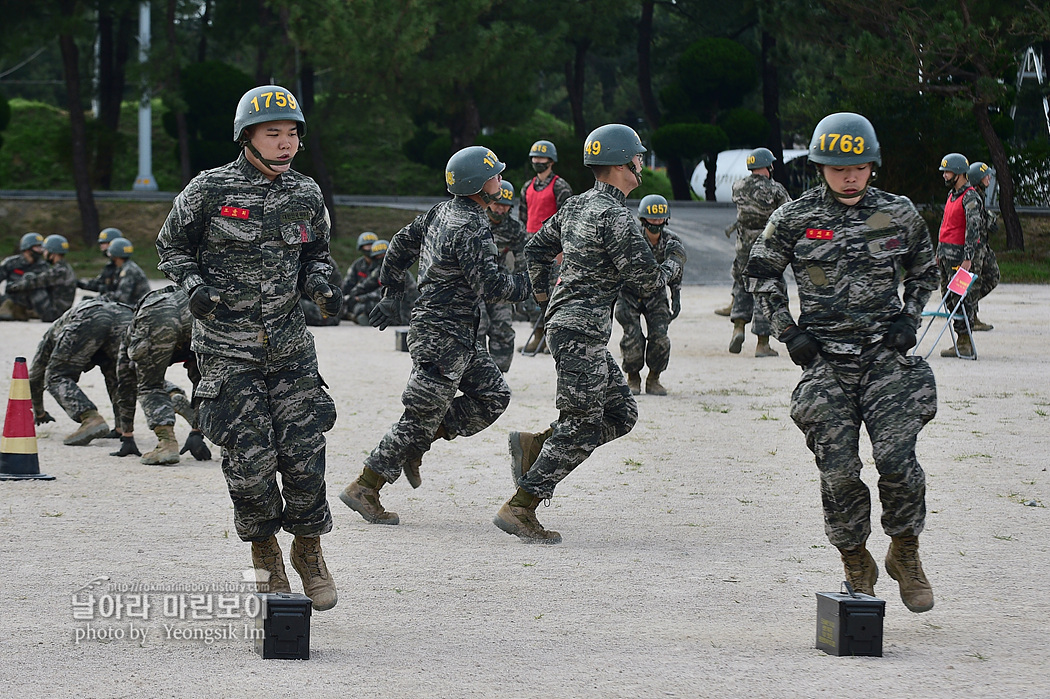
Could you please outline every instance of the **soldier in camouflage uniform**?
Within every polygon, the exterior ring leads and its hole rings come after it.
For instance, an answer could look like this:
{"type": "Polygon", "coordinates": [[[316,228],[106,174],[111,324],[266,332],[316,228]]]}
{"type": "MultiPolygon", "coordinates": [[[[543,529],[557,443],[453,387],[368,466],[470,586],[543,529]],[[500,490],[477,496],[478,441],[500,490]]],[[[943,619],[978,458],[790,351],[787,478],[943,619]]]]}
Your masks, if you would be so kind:
{"type": "MultiPolygon", "coordinates": [[[[668,365],[671,343],[667,333],[670,322],[677,317],[681,310],[680,297],[681,275],[669,280],[671,303],[669,307],[666,290],[660,289],[656,294],[640,295],[627,287],[621,288],[613,314],[624,330],[620,343],[623,370],[627,373],[627,384],[634,396],[641,393],[640,371],[646,363],[649,368],[645,389],[649,395],[666,395],[667,391],[660,382],[660,375],[668,365]],[[647,336],[642,331],[641,316],[645,317],[647,336]]],[[[661,195],[648,195],[639,202],[638,213],[644,236],[659,264],[667,259],[668,244],[673,240],[680,244],[680,239],[666,228],[670,210],[667,200],[661,195]]]]}
{"type": "Polygon", "coordinates": [[[490,149],[473,145],[452,155],[446,167],[446,185],[453,198],[438,204],[394,235],[380,274],[385,296],[371,312],[371,323],[382,330],[399,317],[405,271],[418,259],[420,295],[411,319],[407,341],[414,365],[402,397],[404,412],[366,459],[361,476],[342,491],[341,500],[372,524],[399,524],[398,514],[384,510],[378,494],[384,484],[395,481],[403,472],[414,489],[422,483],[419,473],[422,458],[436,439],[475,435],[490,425],[508,408],[511,390],[489,354],[480,347],[477,334],[481,299],[519,301],[532,292],[526,274],[511,274],[500,270],[485,208],[500,195],[500,175],[505,166],[490,149]]]}
{"type": "Polygon", "coordinates": [[[31,393],[36,423],[41,424],[55,420],[44,410],[43,393],[45,388],[73,420],[80,423],[80,427],[64,439],[64,445],[83,446],[110,433],[110,429],[98,411],[97,407],[76,384],[82,374],[97,365],[102,372],[112,404],[116,406],[117,364],[121,339],[133,315],[133,308],[99,298],[85,301],[65,313],[48,328],[39,344],[29,372],[31,393]]]}
{"type": "Polygon", "coordinates": [[[558,254],[564,254],[560,277],[550,296],[546,319],[547,340],[556,365],[558,418],[545,433],[512,432],[509,437],[516,492],[500,509],[493,520],[496,527],[529,543],[560,544],[561,535],[543,528],[534,513],[539,502],[552,498],[556,486],[599,446],[628,433],[637,421],[637,405],[608,347],[612,326],[612,306],[624,285],[640,297],[658,293],[681,274],[685,253],[680,241],[669,239],[665,247],[666,260],[659,264],[626,203],[626,196],[641,183],[642,154],[646,151],[637,134],[627,126],[609,123],[591,132],[584,145],[584,163],[592,168],[596,180],[592,189],[570,199],[526,245],[525,253],[538,302],[547,300],[549,269],[558,254]]]}
{"type": "Polygon", "coordinates": [[[981,321],[979,317],[979,301],[999,285],[1001,275],[995,254],[990,245],[990,236],[998,230],[998,216],[988,208],[986,197],[988,190],[993,188],[992,182],[995,176],[995,169],[982,162],[978,161],[971,164],[968,173],[968,181],[979,193],[984,224],[979,243],[976,247],[973,268],[979,274],[968,296],[974,296],[974,320],[971,330],[976,331],[990,331],[995,326],[981,321]]]}
{"type": "MultiPolygon", "coordinates": [[[[946,202],[939,234],[939,242],[936,252],[942,296],[948,293],[947,285],[959,268],[978,273],[973,263],[985,232],[986,225],[981,195],[968,183],[969,161],[960,153],[950,153],[942,159],[940,167],[945,185],[950,191],[946,202]]],[[[973,358],[973,350],[967,328],[967,318],[971,328],[974,324],[976,313],[976,294],[971,291],[964,299],[963,306],[966,318],[956,318],[954,328],[958,336],[956,345],[942,350],[940,356],[947,357],[973,358]]]]}
{"type": "Polygon", "coordinates": [[[115,285],[113,289],[103,292],[103,296],[111,300],[134,307],[151,291],[149,280],[143,270],[131,259],[134,249],[131,241],[123,238],[118,238],[111,241],[107,253],[116,266],[115,285]]]}
{"type": "MultiPolygon", "coordinates": [[[[539,140],[532,145],[529,154],[532,167],[537,174],[530,180],[522,185],[518,211],[518,219],[525,228],[527,237],[533,236],[551,216],[562,207],[573,194],[572,188],[566,180],[554,174],[553,167],[558,158],[556,146],[550,140],[539,140]]],[[[537,311],[538,317],[536,326],[522,352],[534,354],[543,346],[546,305],[541,303],[537,311]]]]}
{"type": "Polygon", "coordinates": [[[319,536],[331,530],[332,520],[325,494],[325,436],[336,420],[335,406],[319,373],[314,343],[299,303],[301,294],[309,296],[329,316],[339,315],[343,295],[330,284],[330,221],[318,184],[290,168],[307,126],[298,103],[288,89],[272,85],[253,88],[242,96],[234,116],[234,139],[244,150],[235,162],[197,175],[177,197],[157,240],[161,271],[188,292],[190,313],[195,317],[191,344],[202,376],[195,392],[200,429],[223,453],[222,466],[233,504],[236,530],[242,541],[251,542],[254,567],[269,574],[259,587],[275,592],[291,591],[276,534],[282,528],[294,535],[290,558],[315,609],[326,610],[338,603],[335,585],[322,556],[319,536]]]}
{"type": "Polygon", "coordinates": [[[28,295],[31,309],[45,322],[52,322],[72,307],[76,292],[76,276],[71,265],[65,261],[65,256],[69,249],[68,239],[60,235],[50,235],[43,241],[44,259],[50,264],[42,270],[24,273],[22,277],[7,281],[7,290],[12,293],[28,295]]]}
{"type": "MultiPolygon", "coordinates": [[[[389,241],[378,239],[371,243],[364,259],[368,259],[368,265],[360,265],[359,269],[355,271],[356,283],[349,287],[346,293],[346,304],[349,309],[348,317],[358,324],[366,326],[370,325],[369,314],[382,297],[382,291],[380,283],[380,273],[389,245],[389,241]],[[365,276],[360,276],[363,271],[365,276]]],[[[350,281],[352,276],[348,273],[346,280],[350,281]]]]}
{"type": "Polygon", "coordinates": [[[918,557],[918,539],[925,522],[925,475],[914,454],[918,431],[936,414],[936,386],[931,368],[921,357],[906,354],[914,346],[921,313],[938,280],[928,229],[910,200],[869,186],[881,156],[875,132],[867,118],[850,112],[826,116],[817,126],[809,146],[809,159],[816,164],[824,182],[775,212],[753,248],[744,273],[750,289],[795,363],[805,370],[791,397],[791,415],[814,454],[820,474],[826,534],[840,552],[847,578],[857,592],[873,595],[879,569],[865,545],[870,533],[870,494],[860,475],[859,432],[862,422],[870,437],[879,480],[883,530],[892,538],[885,562],[887,572],[899,583],[902,600],[915,613],[933,608],[933,594],[918,557]],[[782,274],[790,264],[798,286],[801,314],[797,322],[792,318],[782,274]],[[903,303],[897,291],[903,282],[903,303]]]}
{"type": "Polygon", "coordinates": [[[101,293],[115,291],[117,283],[117,267],[115,262],[108,254],[108,249],[112,241],[119,238],[123,238],[122,232],[118,228],[110,227],[102,230],[97,237],[97,245],[102,255],[107,258],[107,263],[98,275],[91,279],[81,279],[76,283],[79,289],[101,293]]]}
{"type": "MultiPolygon", "coordinates": [[[[343,280],[341,288],[345,298],[349,298],[353,289],[360,283],[364,282],[369,276],[381,266],[374,263],[371,257],[371,245],[379,239],[375,232],[366,231],[359,235],[357,241],[357,247],[361,255],[351,263],[343,280]]],[[[355,320],[353,313],[353,304],[348,302],[344,304],[343,319],[355,320]]]]}
{"type": "Polygon", "coordinates": [[[0,282],[6,282],[5,292],[0,298],[0,321],[26,321],[35,316],[30,290],[23,290],[16,291],[13,287],[27,274],[32,274],[47,271],[47,265],[42,259],[44,252],[43,245],[44,237],[38,233],[32,232],[21,236],[19,254],[7,257],[0,264],[0,282]]]}
{"type": "MultiPolygon", "coordinates": [[[[500,198],[490,204],[487,213],[492,229],[492,236],[498,250],[498,261],[501,272],[526,272],[524,246],[526,241],[525,230],[522,224],[509,215],[515,193],[513,185],[504,179],[501,183],[500,198]]],[[[513,326],[513,304],[503,300],[495,301],[485,300],[482,306],[482,315],[478,333],[483,347],[487,346],[487,350],[503,373],[509,372],[514,353],[515,332],[513,326]]]]}
{"type": "Polygon", "coordinates": [[[732,199],[737,207],[738,215],[733,227],[736,232],[735,258],[732,267],[733,289],[733,301],[730,319],[735,325],[728,349],[730,353],[740,353],[744,342],[746,324],[753,321],[751,330],[758,338],[755,357],[773,357],[779,354],[769,346],[770,322],[755,305],[751,294],[747,291],[743,274],[751,249],[763,230],[770,215],[783,204],[791,201],[791,197],[781,184],[772,179],[771,174],[775,158],[772,152],[765,148],[757,148],[748,155],[746,165],[751,175],[732,184],[732,199]]]}
{"type": "Polygon", "coordinates": [[[195,388],[200,378],[195,356],[190,350],[192,319],[188,306],[188,295],[178,286],[169,286],[149,293],[139,305],[121,343],[117,369],[117,402],[115,409],[122,442],[121,449],[110,455],[122,457],[131,454],[142,456],[141,463],[154,465],[178,464],[182,452],[190,451],[197,460],[209,460],[211,455],[197,426],[196,413],[180,387],[165,379],[167,368],[174,363],[183,363],[195,388]],[[141,403],[149,427],[157,436],[158,446],[143,456],[139,452],[134,440],[134,421],[136,396],[141,403]],[[191,432],[181,453],[173,429],[177,412],[191,425],[191,432]]]}

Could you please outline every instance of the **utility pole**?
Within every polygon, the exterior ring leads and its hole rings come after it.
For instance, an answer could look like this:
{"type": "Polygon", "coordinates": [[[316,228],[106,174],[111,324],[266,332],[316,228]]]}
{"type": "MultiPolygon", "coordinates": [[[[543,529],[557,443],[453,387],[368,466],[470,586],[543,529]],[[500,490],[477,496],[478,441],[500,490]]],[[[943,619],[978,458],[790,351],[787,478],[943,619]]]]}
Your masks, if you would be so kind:
{"type": "Polygon", "coordinates": [[[138,118],[139,172],[132,189],[138,191],[156,191],[158,188],[152,172],[152,114],[148,73],[145,69],[148,59],[150,43],[150,0],[144,0],[140,3],[139,60],[143,67],[142,90],[138,118]]]}

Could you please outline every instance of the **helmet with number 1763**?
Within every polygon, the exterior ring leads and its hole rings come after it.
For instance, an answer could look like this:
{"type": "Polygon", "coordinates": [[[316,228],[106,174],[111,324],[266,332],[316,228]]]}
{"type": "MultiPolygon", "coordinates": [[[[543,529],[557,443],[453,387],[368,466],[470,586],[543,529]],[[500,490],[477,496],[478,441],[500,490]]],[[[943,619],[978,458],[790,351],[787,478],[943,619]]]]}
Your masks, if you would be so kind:
{"type": "Polygon", "coordinates": [[[827,115],[817,124],[809,145],[809,161],[814,163],[841,167],[871,163],[881,166],[881,151],[874,128],[869,120],[860,114],[844,112],[827,115]]]}

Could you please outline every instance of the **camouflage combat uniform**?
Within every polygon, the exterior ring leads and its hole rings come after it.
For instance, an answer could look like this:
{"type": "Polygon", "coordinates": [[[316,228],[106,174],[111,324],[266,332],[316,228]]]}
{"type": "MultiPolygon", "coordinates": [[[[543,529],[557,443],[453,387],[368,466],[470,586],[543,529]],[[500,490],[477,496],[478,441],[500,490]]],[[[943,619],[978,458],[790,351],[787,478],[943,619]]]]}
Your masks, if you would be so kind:
{"type": "Polygon", "coordinates": [[[784,186],[770,177],[752,174],[734,183],[732,189],[732,199],[738,210],[737,221],[732,225],[736,233],[735,256],[732,268],[733,285],[732,289],[733,301],[730,319],[734,321],[752,322],[751,333],[761,336],[770,336],[769,321],[755,305],[752,295],[747,291],[743,273],[752,247],[762,232],[771,214],[782,205],[792,200],[784,186]]]}
{"type": "MultiPolygon", "coordinates": [[[[510,369],[514,353],[515,333],[513,326],[513,304],[507,301],[490,301],[486,300],[482,307],[482,316],[478,334],[483,347],[487,345],[487,350],[501,371],[505,373],[510,369]]],[[[501,223],[492,225],[492,237],[498,250],[498,261],[501,272],[525,272],[527,265],[524,257],[525,231],[524,226],[508,214],[501,223]]]]}
{"type": "MultiPolygon", "coordinates": [[[[658,374],[664,371],[668,365],[671,343],[667,333],[672,318],[666,290],[661,288],[656,294],[639,295],[627,287],[620,290],[615,307],[614,316],[623,329],[623,335],[619,344],[623,370],[628,373],[638,373],[645,364],[653,372],[658,374]],[[642,331],[641,316],[645,317],[647,335],[642,331]]],[[[673,240],[681,246],[681,241],[675,234],[664,228],[655,246],[650,245],[657,262],[662,264],[667,258],[668,243],[673,240]]],[[[681,284],[681,273],[668,281],[672,294],[681,284]]],[[[643,237],[649,244],[649,239],[643,231],[643,237]]]]}
{"type": "Polygon", "coordinates": [[[34,411],[38,417],[44,413],[43,394],[45,388],[73,420],[80,423],[83,413],[98,408],[77,385],[80,375],[97,365],[102,372],[112,404],[117,405],[117,363],[121,340],[134,312],[131,307],[99,298],[84,301],[64,314],[49,327],[39,344],[29,372],[30,386],[34,411]]]}
{"type": "Polygon", "coordinates": [[[858,451],[859,429],[863,422],[871,439],[879,481],[883,528],[889,536],[920,534],[925,520],[925,475],[915,456],[916,434],[936,414],[936,386],[930,366],[919,356],[906,356],[882,343],[891,323],[902,313],[917,327],[922,310],[938,281],[928,229],[909,199],[872,188],[852,207],[838,202],[822,184],[776,211],[752,251],[745,273],[749,287],[778,336],[795,323],[790,314],[782,271],[791,264],[798,286],[801,314],[796,325],[820,343],[820,353],[809,363],[791,397],[791,415],[814,455],[820,474],[826,534],[835,547],[852,548],[864,543],[870,532],[870,493],[860,477],[862,464],[858,451]],[[903,306],[897,287],[904,282],[903,306]]]}
{"type": "Polygon", "coordinates": [[[63,259],[38,271],[24,273],[20,279],[9,280],[7,286],[8,292],[28,295],[30,306],[44,322],[52,322],[72,307],[77,288],[77,278],[71,265],[63,259]]]}
{"type": "Polygon", "coordinates": [[[34,274],[47,271],[49,265],[41,259],[31,262],[27,261],[24,255],[20,253],[4,258],[0,265],[0,282],[7,282],[4,293],[0,298],[0,303],[8,300],[12,303],[25,309],[34,309],[31,291],[27,290],[16,290],[18,284],[26,274],[34,274]]]}
{"type": "MultiPolygon", "coordinates": [[[[940,285],[942,296],[947,293],[947,285],[963,260],[971,260],[971,272],[980,273],[977,257],[982,238],[986,235],[987,224],[981,197],[977,190],[968,184],[964,184],[962,190],[954,190],[948,194],[948,204],[962,197],[962,206],[965,217],[965,241],[963,245],[952,244],[939,240],[936,252],[937,262],[940,274],[940,285]]],[[[975,289],[964,298],[963,307],[972,327],[976,314],[976,305],[978,297],[975,289]]],[[[954,322],[955,332],[967,334],[966,320],[958,317],[954,322]]]]}
{"type": "Polygon", "coordinates": [[[967,296],[973,296],[973,305],[975,317],[979,310],[979,301],[998,286],[1001,279],[1001,274],[995,254],[990,245],[990,236],[998,230],[998,218],[996,214],[987,209],[983,196],[979,198],[983,223],[981,230],[980,239],[975,249],[972,268],[978,275],[973,288],[967,296]]]}
{"type": "Polygon", "coordinates": [[[208,439],[223,448],[223,469],[233,503],[237,534],[244,541],[266,541],[281,528],[297,536],[316,537],[331,530],[332,522],[325,494],[325,437],[337,418],[334,404],[319,374],[315,348],[299,304],[300,290],[311,275],[329,278],[329,217],[316,182],[290,169],[271,182],[241,154],[234,163],[198,174],[177,197],[158,238],[159,269],[188,292],[203,284],[219,289],[221,300],[214,312],[205,319],[194,319],[191,348],[197,355],[201,378],[195,393],[200,428],[208,439]]]}
{"type": "MultiPolygon", "coordinates": [[[[150,293],[139,304],[122,340],[117,368],[117,403],[115,408],[118,429],[127,433],[133,432],[136,397],[141,404],[150,430],[160,425],[175,426],[175,409],[172,399],[172,393],[184,393],[178,386],[164,378],[169,366],[176,363],[184,363],[189,377],[195,388],[200,379],[195,357],[190,350],[192,319],[188,307],[188,296],[179,286],[168,286],[150,293]]],[[[196,420],[191,420],[191,427],[196,428],[196,420]]]]}
{"type": "MultiPolygon", "coordinates": [[[[344,319],[355,320],[353,297],[353,291],[359,284],[363,283],[373,274],[377,275],[381,265],[381,261],[377,261],[367,255],[362,255],[353,262],[348,269],[341,286],[343,294],[346,300],[343,311],[344,319]]],[[[368,324],[366,318],[363,324],[368,324]]],[[[378,275],[376,279],[378,285],[378,275]]]]}
{"type": "Polygon", "coordinates": [[[556,406],[561,413],[532,467],[517,481],[520,488],[539,499],[550,499],[556,486],[599,446],[628,433],[637,421],[637,405],[607,345],[611,335],[613,305],[624,284],[634,293],[645,297],[659,292],[680,273],[685,251],[676,239],[669,239],[665,252],[669,259],[660,266],[644,238],[620,188],[598,181],[592,189],[570,199],[525,246],[531,279],[538,292],[548,289],[549,270],[558,253],[563,253],[560,279],[550,296],[546,317],[547,342],[555,361],[558,376],[556,406]]]}
{"type": "Polygon", "coordinates": [[[111,292],[115,290],[118,282],[118,269],[115,263],[112,259],[108,259],[106,264],[97,276],[91,279],[79,279],[76,286],[80,289],[101,293],[111,292]]]}
{"type": "Polygon", "coordinates": [[[481,299],[519,301],[532,293],[527,275],[502,272],[497,265],[497,250],[491,235],[488,218],[481,206],[466,197],[458,196],[435,206],[393,236],[381,272],[381,283],[394,295],[402,292],[406,270],[419,258],[419,294],[409,327],[408,343],[414,366],[401,399],[405,410],[366,459],[364,465],[391,483],[400,476],[404,462],[427,452],[440,426],[450,438],[474,435],[492,424],[509,406],[510,389],[490,355],[480,348],[477,332],[481,299]]]}
{"type": "Polygon", "coordinates": [[[115,275],[115,283],[114,288],[103,292],[103,296],[111,300],[135,307],[151,290],[150,284],[146,275],[139,265],[130,259],[126,259],[115,275]]]}

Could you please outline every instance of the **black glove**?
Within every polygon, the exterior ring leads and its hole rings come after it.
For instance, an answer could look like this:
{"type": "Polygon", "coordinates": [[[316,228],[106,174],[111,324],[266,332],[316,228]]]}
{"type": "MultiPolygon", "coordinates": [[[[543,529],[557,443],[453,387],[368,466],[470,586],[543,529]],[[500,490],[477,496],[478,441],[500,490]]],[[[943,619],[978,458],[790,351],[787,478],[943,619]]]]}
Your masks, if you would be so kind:
{"type": "Polygon", "coordinates": [[[120,450],[110,453],[110,456],[121,457],[134,454],[133,455],[142,456],[137,446],[133,436],[121,436],[121,446],[120,450]]]}
{"type": "Polygon", "coordinates": [[[34,423],[38,426],[47,423],[51,422],[55,422],[55,418],[54,418],[45,410],[38,411],[34,410],[34,423]]]}
{"type": "Polygon", "coordinates": [[[108,433],[101,438],[105,439],[122,439],[122,433],[116,429],[111,429],[109,433],[108,433]]]}
{"type": "Polygon", "coordinates": [[[681,311],[680,287],[673,287],[671,291],[671,320],[677,319],[681,311]]]}
{"type": "Polygon", "coordinates": [[[204,285],[200,285],[194,289],[189,298],[189,309],[191,313],[195,318],[202,319],[206,318],[212,314],[217,307],[220,300],[220,290],[214,287],[204,285]]]}
{"type": "Polygon", "coordinates": [[[384,331],[391,324],[399,319],[399,303],[396,295],[384,296],[379,302],[369,313],[369,321],[372,326],[384,331]]]}
{"type": "Polygon", "coordinates": [[[778,339],[787,346],[792,361],[800,367],[806,367],[816,358],[820,350],[820,345],[810,334],[793,325],[782,332],[778,339]]]}
{"type": "Polygon", "coordinates": [[[318,275],[308,277],[304,286],[304,291],[309,297],[322,311],[326,316],[333,317],[339,314],[343,305],[343,295],[339,288],[329,284],[324,278],[318,275]]]}
{"type": "Polygon", "coordinates": [[[893,348],[904,354],[916,345],[916,330],[910,317],[900,313],[895,319],[885,334],[883,342],[886,346],[893,348]]]}
{"type": "Polygon", "coordinates": [[[189,451],[194,458],[199,461],[206,461],[211,460],[212,456],[210,450],[205,443],[202,432],[198,431],[191,431],[188,436],[184,445],[180,451],[180,455],[189,451]]]}

